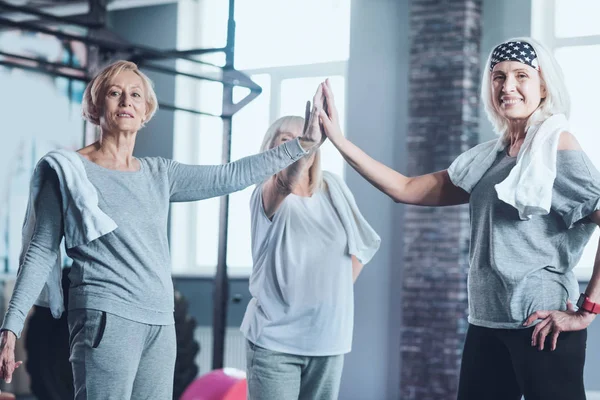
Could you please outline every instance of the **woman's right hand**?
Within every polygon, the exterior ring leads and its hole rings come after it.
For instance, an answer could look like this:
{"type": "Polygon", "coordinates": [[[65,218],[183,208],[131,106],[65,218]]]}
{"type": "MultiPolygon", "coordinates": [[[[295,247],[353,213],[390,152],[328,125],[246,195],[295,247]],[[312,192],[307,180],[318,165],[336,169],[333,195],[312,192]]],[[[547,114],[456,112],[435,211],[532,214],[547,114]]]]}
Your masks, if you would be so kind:
{"type": "Polygon", "coordinates": [[[303,135],[299,138],[302,146],[305,150],[313,150],[319,147],[327,138],[320,123],[320,114],[323,108],[324,99],[323,90],[323,84],[320,84],[313,98],[313,106],[311,112],[310,102],[307,102],[305,117],[305,125],[303,135]]]}
{"type": "Polygon", "coordinates": [[[321,84],[325,101],[327,106],[321,109],[319,117],[327,136],[334,144],[334,145],[344,138],[341,128],[338,111],[335,105],[334,97],[329,80],[328,78],[326,81],[321,84]]]}
{"type": "Polygon", "coordinates": [[[15,369],[17,369],[22,363],[22,361],[15,362],[15,353],[16,335],[12,331],[4,330],[0,334],[0,378],[5,380],[6,383],[10,383],[15,369]]]}

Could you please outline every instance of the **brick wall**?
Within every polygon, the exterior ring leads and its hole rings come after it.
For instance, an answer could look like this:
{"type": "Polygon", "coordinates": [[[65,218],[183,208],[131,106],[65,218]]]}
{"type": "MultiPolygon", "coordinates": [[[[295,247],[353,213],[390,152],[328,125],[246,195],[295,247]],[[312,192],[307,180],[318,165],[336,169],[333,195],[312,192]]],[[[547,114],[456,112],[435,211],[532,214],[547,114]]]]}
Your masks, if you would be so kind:
{"type": "MultiPolygon", "coordinates": [[[[401,396],[402,400],[454,399],[456,395],[461,352],[467,324],[467,295],[466,280],[468,267],[469,219],[468,206],[436,208],[407,206],[405,215],[402,308],[403,316],[401,346],[402,365],[401,376],[401,396]]],[[[480,76],[481,0],[413,0],[411,4],[410,25],[411,39],[409,87],[409,131],[407,137],[408,162],[407,175],[412,176],[444,169],[462,152],[478,143],[478,91],[480,76]]]]}

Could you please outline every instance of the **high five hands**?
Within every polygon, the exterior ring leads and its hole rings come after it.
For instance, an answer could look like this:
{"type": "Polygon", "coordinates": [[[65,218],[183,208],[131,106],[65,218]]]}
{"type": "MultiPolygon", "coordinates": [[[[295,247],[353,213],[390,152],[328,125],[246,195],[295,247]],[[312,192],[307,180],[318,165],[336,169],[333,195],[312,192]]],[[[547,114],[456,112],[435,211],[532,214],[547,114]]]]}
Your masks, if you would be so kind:
{"type": "Polygon", "coordinates": [[[341,128],[341,123],[330,82],[328,78],[325,82],[321,83],[320,88],[322,90],[324,99],[323,104],[325,105],[320,109],[319,118],[327,137],[335,144],[344,138],[341,128]]]}
{"type": "Polygon", "coordinates": [[[316,149],[328,138],[335,143],[339,140],[344,138],[341,128],[341,123],[329,79],[319,84],[313,99],[313,103],[312,108],[309,100],[306,104],[304,134],[300,138],[301,143],[305,150],[316,149]]]}
{"type": "Polygon", "coordinates": [[[311,102],[307,100],[305,112],[305,122],[303,134],[299,139],[302,146],[305,150],[316,150],[327,138],[322,128],[320,121],[320,114],[324,106],[323,84],[320,83],[313,98],[313,105],[311,110],[311,102]]]}

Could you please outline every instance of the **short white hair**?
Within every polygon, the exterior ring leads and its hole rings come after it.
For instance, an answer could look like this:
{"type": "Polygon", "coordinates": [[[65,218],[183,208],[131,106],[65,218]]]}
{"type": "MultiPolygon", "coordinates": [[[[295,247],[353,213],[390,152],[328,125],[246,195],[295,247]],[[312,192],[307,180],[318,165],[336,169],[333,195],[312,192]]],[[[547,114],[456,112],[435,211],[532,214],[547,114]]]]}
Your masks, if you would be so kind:
{"type": "MultiPolygon", "coordinates": [[[[565,114],[568,119],[570,112],[570,98],[564,80],[562,70],[554,56],[540,43],[531,37],[520,37],[507,40],[506,42],[519,41],[529,43],[533,48],[537,54],[541,84],[545,89],[546,94],[538,107],[530,117],[527,122],[527,127],[542,121],[555,114],[565,114]]],[[[509,127],[508,120],[504,117],[500,115],[494,106],[493,99],[492,85],[490,68],[492,53],[497,46],[494,46],[489,55],[484,68],[481,85],[481,95],[485,110],[488,118],[492,124],[496,133],[502,136],[506,135],[509,127]]]]}
{"type": "Polygon", "coordinates": [[[100,125],[100,117],[105,105],[105,101],[104,97],[112,79],[120,73],[124,71],[131,71],[138,75],[141,79],[144,92],[146,107],[146,114],[142,122],[142,127],[151,119],[158,109],[158,101],[154,90],[152,81],[141,71],[135,63],[123,60],[119,60],[109,65],[100,71],[88,84],[84,92],[82,103],[82,115],[86,120],[95,125],[100,125]]]}

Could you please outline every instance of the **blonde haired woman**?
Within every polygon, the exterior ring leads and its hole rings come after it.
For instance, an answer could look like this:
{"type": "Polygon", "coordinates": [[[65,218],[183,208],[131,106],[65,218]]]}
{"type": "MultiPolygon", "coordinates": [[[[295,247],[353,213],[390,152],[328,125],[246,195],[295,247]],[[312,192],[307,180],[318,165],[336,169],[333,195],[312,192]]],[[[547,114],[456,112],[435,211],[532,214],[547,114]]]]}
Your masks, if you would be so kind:
{"type": "Polygon", "coordinates": [[[567,399],[584,400],[583,370],[585,361],[586,329],[600,310],[600,253],[596,258],[593,275],[584,293],[578,295],[579,288],[573,270],[594,230],[600,223],[600,175],[568,129],[569,100],[558,63],[543,46],[530,38],[515,38],[500,44],[491,50],[482,79],[482,98],[489,118],[500,138],[479,145],[459,156],[448,169],[416,177],[407,177],[379,163],[342,136],[331,90],[326,83],[323,88],[331,113],[320,112],[327,136],[353,168],[396,202],[428,206],[443,206],[468,203],[470,208],[471,233],[469,277],[468,281],[469,323],[462,359],[458,396],[459,400],[520,400],[523,394],[527,400],[567,399]],[[572,305],[579,297],[577,312],[572,305]]]}
{"type": "MultiPolygon", "coordinates": [[[[342,371],[344,354],[351,350],[353,323],[353,284],[365,263],[369,261],[379,247],[379,238],[361,215],[349,190],[342,179],[330,173],[321,171],[319,149],[309,157],[298,161],[256,187],[250,200],[253,266],[250,282],[250,291],[253,297],[248,306],[241,329],[247,339],[247,374],[249,400],[337,399],[342,371]]],[[[266,133],[260,151],[266,151],[296,138],[302,133],[305,121],[302,117],[288,116],[276,120],[266,133]]]]}
{"type": "Polygon", "coordinates": [[[305,156],[322,142],[322,134],[316,118],[299,137],[267,152],[224,165],[206,166],[186,165],[159,157],[135,158],[133,152],[138,132],[156,111],[157,101],[150,81],[132,62],[120,61],[107,67],[89,83],[84,94],[83,115],[90,122],[100,127],[100,140],[76,152],[58,151],[49,153],[37,164],[32,181],[29,205],[23,232],[24,240],[19,273],[0,334],[0,372],[3,379],[10,382],[14,368],[20,364],[14,361],[14,344],[22,329],[27,313],[36,300],[50,307],[56,318],[64,311],[60,285],[60,266],[56,263],[61,241],[64,237],[68,254],[73,260],[70,277],[68,316],[70,336],[70,360],[72,365],[76,399],[171,399],[176,352],[176,341],[173,315],[174,303],[167,230],[169,202],[194,201],[224,195],[261,181],[305,156]]]}

